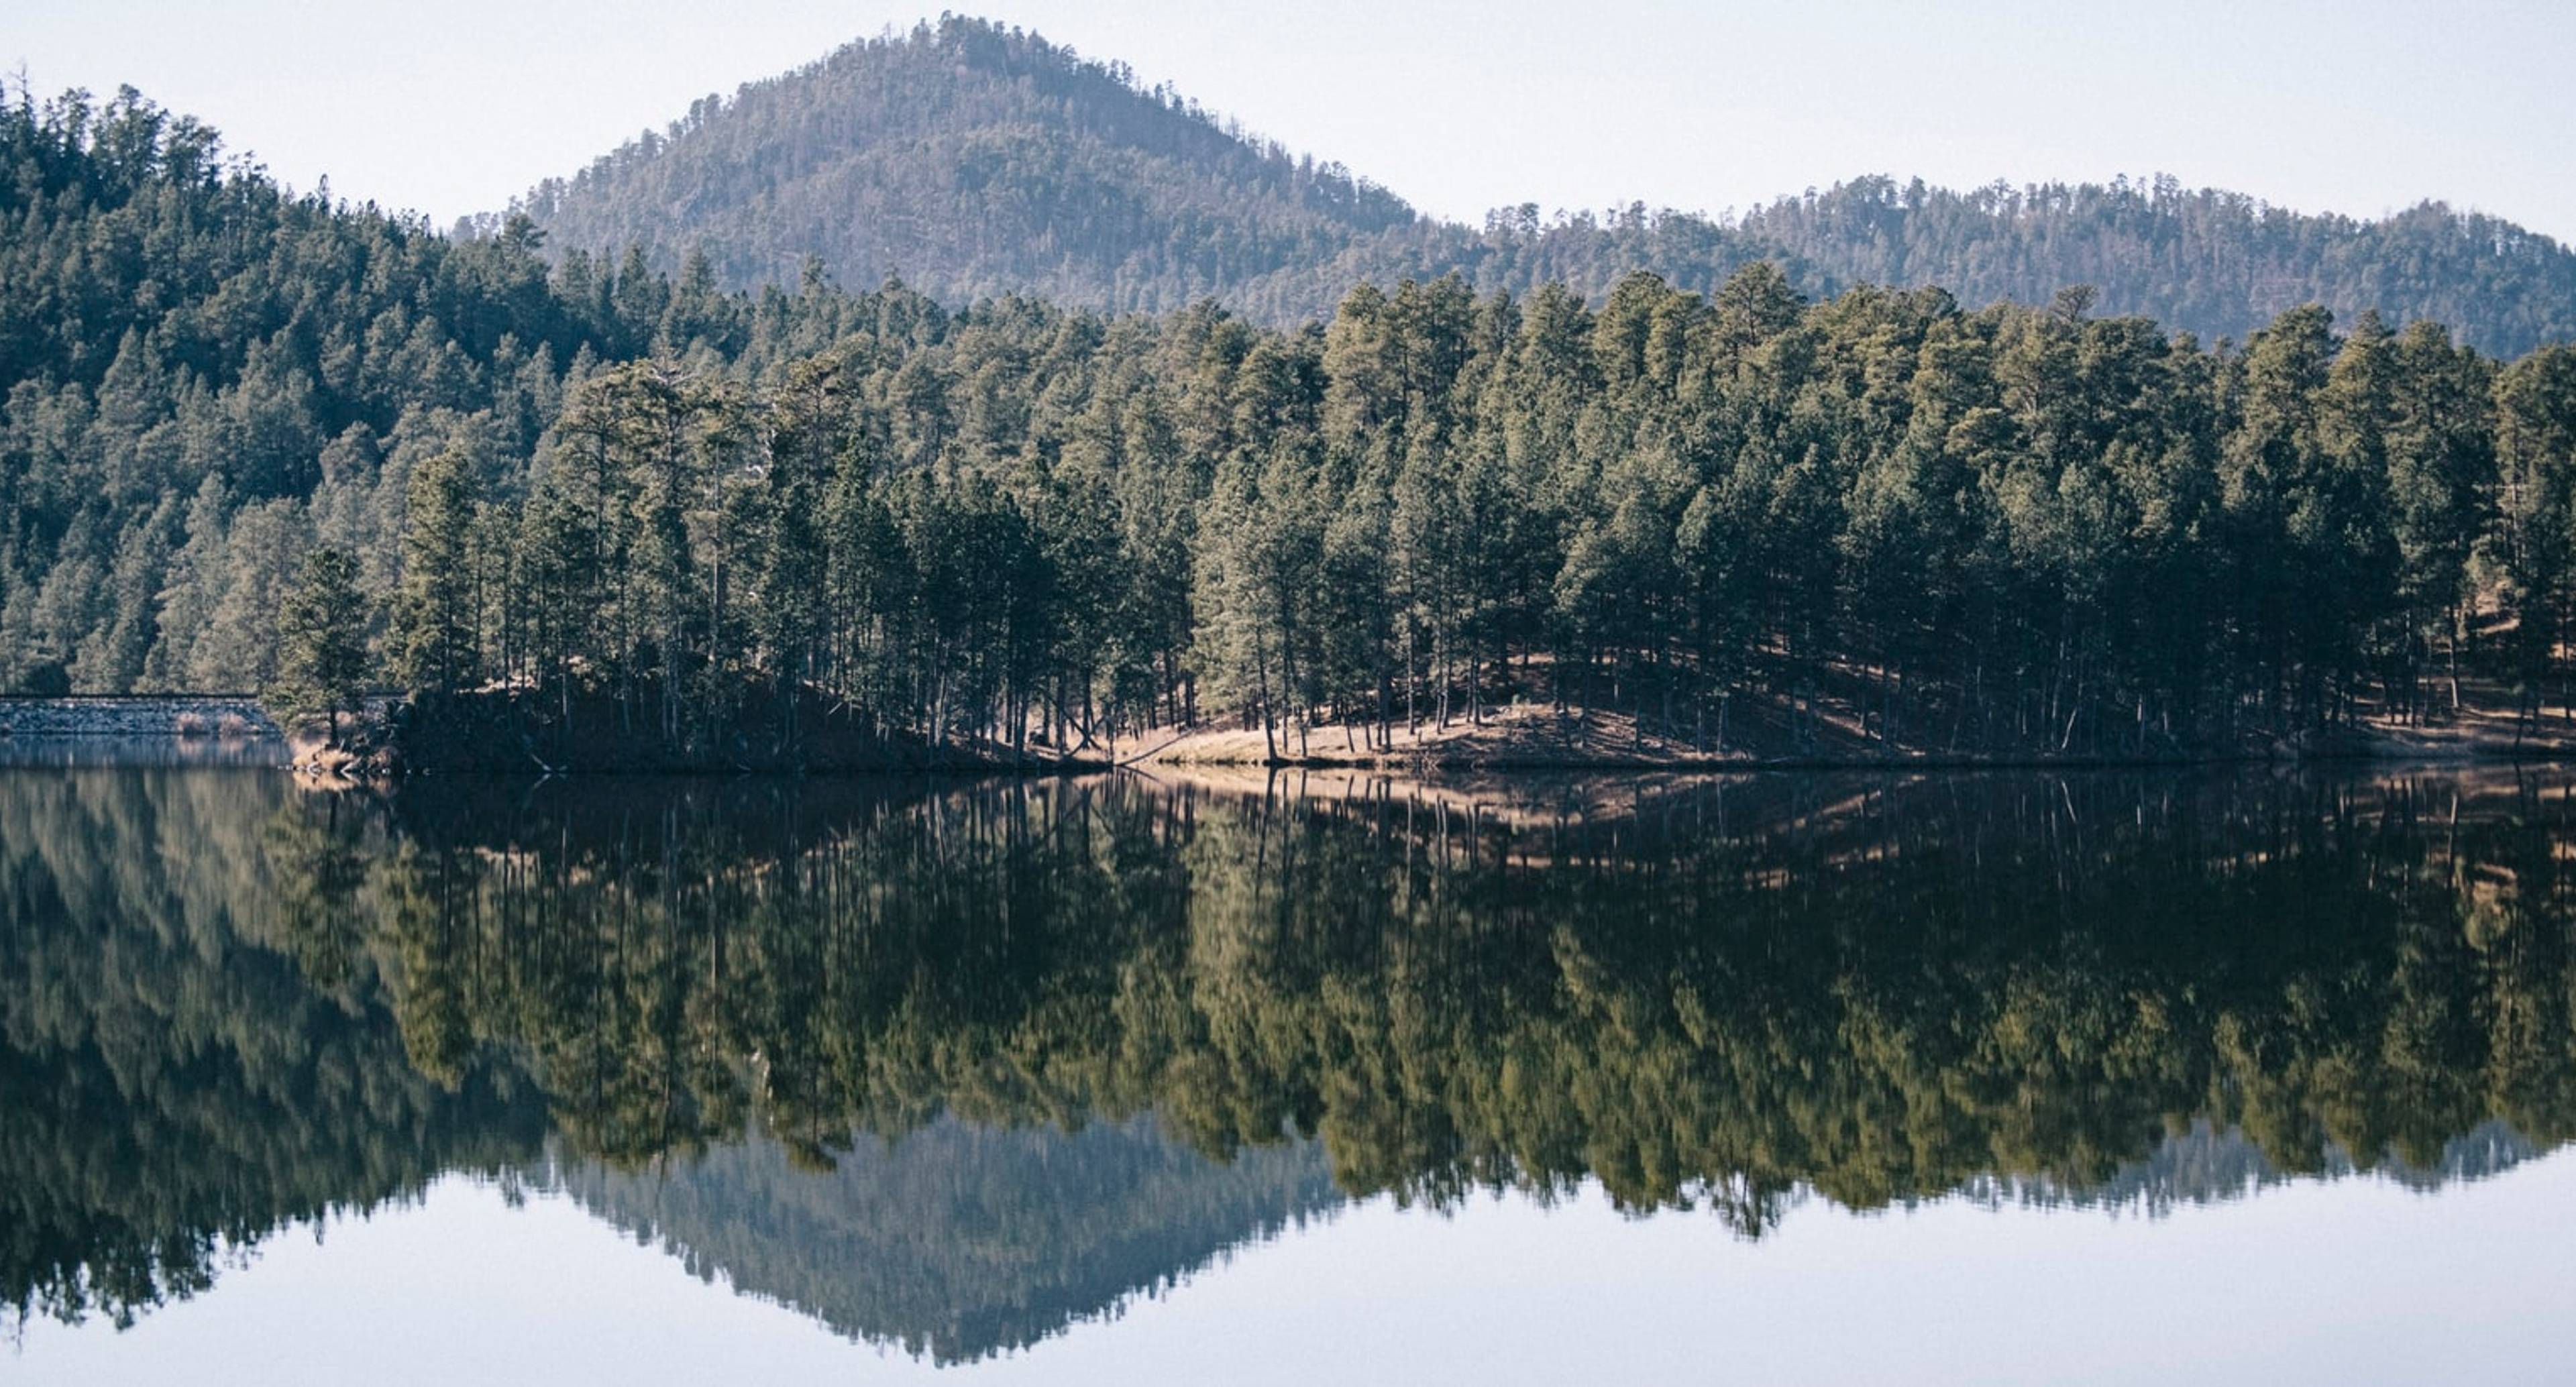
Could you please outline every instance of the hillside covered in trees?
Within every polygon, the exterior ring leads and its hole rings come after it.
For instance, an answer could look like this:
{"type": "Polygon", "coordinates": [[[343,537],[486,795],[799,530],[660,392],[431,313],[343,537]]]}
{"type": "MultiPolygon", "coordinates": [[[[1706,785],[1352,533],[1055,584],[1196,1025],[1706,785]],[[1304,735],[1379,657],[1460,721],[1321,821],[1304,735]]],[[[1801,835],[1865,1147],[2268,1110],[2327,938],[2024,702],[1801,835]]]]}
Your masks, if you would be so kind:
{"type": "Polygon", "coordinates": [[[950,306],[997,294],[1031,293],[1109,311],[1170,309],[1280,274],[1303,275],[1360,242],[1419,222],[1402,200],[1339,169],[1245,140],[1236,129],[1167,90],[1138,90],[1125,70],[1083,61],[1038,39],[977,21],[952,18],[904,37],[855,43],[784,78],[745,86],[730,102],[705,97],[664,133],[649,132],[570,178],[533,189],[522,209],[561,246],[616,253],[640,243],[658,268],[673,269],[700,250],[729,288],[792,280],[810,255],[846,284],[873,284],[898,274],[950,306]]]}
{"type": "Polygon", "coordinates": [[[0,468],[0,688],[108,691],[398,682],[523,770],[607,726],[693,764],[795,763],[825,733],[885,747],[1081,747],[1223,715],[1300,750],[1316,725],[1373,741],[1518,701],[1616,711],[1702,750],[1809,745],[1826,718],[1883,747],[2003,754],[2180,755],[2344,727],[2361,715],[2439,720],[2483,679],[2527,716],[2564,697],[2564,630],[2576,601],[2576,350],[2491,359],[2435,324],[2291,309],[2238,349],[2100,312],[2089,294],[1969,311],[1945,291],[1862,288],[1811,300],[1767,260],[1702,295],[1640,273],[1592,301],[1559,284],[1480,296],[1460,277],[1352,290],[1325,323],[1274,331],[1213,305],[1118,319],[1011,296],[953,311],[902,285],[853,294],[810,270],[792,291],[724,292],[703,257],[671,280],[637,256],[548,260],[537,226],[461,243],[377,211],[299,197],[216,157],[211,133],[134,98],[16,104],[0,115],[8,223],[0,326],[9,370],[0,468]]]}
{"type": "Polygon", "coordinates": [[[2430,318],[2482,350],[2510,354],[2576,336],[2576,252],[2503,220],[2428,203],[2379,221],[2291,212],[2233,192],[2185,189],[2172,179],[1951,191],[1869,176],[1722,217],[1633,206],[1543,216],[1535,204],[1500,209],[1475,228],[1419,216],[1384,188],[1258,139],[1165,88],[1140,90],[1122,65],[1089,61],[1017,29],[957,17],[848,46],[805,68],[696,103],[683,118],[527,195],[522,208],[564,248],[614,256],[640,244],[655,267],[675,272],[698,251],[727,287],[793,284],[810,255],[846,285],[875,284],[894,274],[952,308],[992,294],[1027,293],[1102,312],[1177,310],[1205,296],[1272,328],[1326,316],[1354,285],[1458,274],[1478,293],[1524,293],[1553,281],[1595,298],[1636,270],[1705,293],[1750,262],[1778,260],[1800,292],[1822,298],[1859,284],[1947,288],[1969,309],[2006,299],[2039,306],[2070,285],[2094,285],[2104,310],[2239,342],[2281,312],[2315,301],[2346,318],[2374,307],[2395,320],[2430,318]]]}
{"type": "Polygon", "coordinates": [[[103,103],[79,94],[40,104],[18,90],[0,109],[0,571],[0,690],[258,690],[276,675],[273,620],[306,551],[324,542],[359,556],[370,593],[388,592],[398,565],[403,485],[415,460],[460,445],[495,471],[518,470],[556,420],[565,384],[663,343],[698,344],[719,317],[718,340],[697,358],[749,366],[764,349],[817,349],[840,334],[778,294],[751,302],[576,254],[548,263],[524,222],[489,240],[454,243],[416,221],[331,202],[325,192],[291,198],[260,171],[223,158],[215,132],[126,91],[103,103]]]}

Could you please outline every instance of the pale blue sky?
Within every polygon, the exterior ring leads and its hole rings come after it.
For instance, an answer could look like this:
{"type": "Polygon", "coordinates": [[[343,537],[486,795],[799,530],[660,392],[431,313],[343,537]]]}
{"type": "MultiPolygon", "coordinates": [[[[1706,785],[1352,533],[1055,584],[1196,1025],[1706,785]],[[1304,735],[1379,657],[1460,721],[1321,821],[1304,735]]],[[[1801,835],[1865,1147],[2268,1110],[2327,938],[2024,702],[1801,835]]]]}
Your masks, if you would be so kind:
{"type": "MultiPolygon", "coordinates": [[[[2576,5],[2559,0],[2056,3],[1732,3],[1308,0],[1253,10],[1177,0],[999,0],[985,12],[1174,85],[1259,132],[1377,179],[1428,212],[1474,220],[1490,207],[1532,200],[1548,210],[1628,202],[1716,211],[1874,171],[1956,185],[2167,172],[2302,209],[2377,215],[2433,196],[2576,241],[2576,5]]],[[[681,112],[691,99],[791,67],[851,38],[921,18],[919,5],[758,0],[454,0],[438,5],[288,0],[12,0],[0,28],[0,63],[24,66],[39,92],[131,82],[165,104],[202,116],[300,188],[326,172],[340,194],[428,212],[440,222],[485,209],[681,112]]]]}

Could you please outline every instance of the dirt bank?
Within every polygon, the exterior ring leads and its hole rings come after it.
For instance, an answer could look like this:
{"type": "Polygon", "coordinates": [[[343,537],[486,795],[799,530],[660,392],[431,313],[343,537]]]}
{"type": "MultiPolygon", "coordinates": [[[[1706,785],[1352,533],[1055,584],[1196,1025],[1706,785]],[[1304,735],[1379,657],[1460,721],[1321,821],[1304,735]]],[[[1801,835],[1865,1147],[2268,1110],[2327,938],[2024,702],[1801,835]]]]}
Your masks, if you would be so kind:
{"type": "Polygon", "coordinates": [[[2554,712],[2533,724],[2502,714],[2464,708],[2443,725],[2423,727],[2376,721],[2293,738],[2249,736],[2224,745],[2156,747],[2136,754],[2026,750],[1984,753],[1937,745],[1888,745],[1831,722],[1801,740],[1761,735],[1717,752],[1642,727],[1628,714],[1598,711],[1560,711],[1536,703],[1493,709],[1480,724],[1457,718],[1444,728],[1427,721],[1414,730],[1396,726],[1383,744],[1372,745],[1372,729],[1327,724],[1266,734],[1232,726],[1143,739],[1125,761],[1138,766],[1280,766],[1370,768],[1400,771],[1632,770],[1699,771],[1777,768],[2176,765],[2231,761],[2367,761],[2449,763],[2576,760],[2576,725],[2554,712]]]}

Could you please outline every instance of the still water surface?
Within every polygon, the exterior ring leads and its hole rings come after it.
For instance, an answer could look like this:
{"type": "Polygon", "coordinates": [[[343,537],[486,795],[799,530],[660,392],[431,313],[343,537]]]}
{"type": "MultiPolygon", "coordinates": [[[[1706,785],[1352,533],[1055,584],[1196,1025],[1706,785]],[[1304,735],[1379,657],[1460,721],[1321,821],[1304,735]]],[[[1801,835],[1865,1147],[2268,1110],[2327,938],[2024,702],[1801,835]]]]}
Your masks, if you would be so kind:
{"type": "Polygon", "coordinates": [[[2576,1354],[2576,969],[2576,811],[2562,774],[1782,776],[1684,784],[1519,780],[1460,794],[1367,784],[703,782],[446,783],[379,798],[305,793],[272,771],[202,766],[0,768],[0,1380],[44,1382],[945,1380],[1880,1381],[2563,1379],[2576,1354]]]}

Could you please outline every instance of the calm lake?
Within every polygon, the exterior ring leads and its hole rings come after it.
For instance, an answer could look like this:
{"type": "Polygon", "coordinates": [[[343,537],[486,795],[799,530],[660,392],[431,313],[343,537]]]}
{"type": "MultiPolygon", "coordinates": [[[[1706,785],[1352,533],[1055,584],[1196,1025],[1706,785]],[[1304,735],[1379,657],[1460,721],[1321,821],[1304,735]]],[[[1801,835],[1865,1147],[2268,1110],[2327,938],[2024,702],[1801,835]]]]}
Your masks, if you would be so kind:
{"type": "Polygon", "coordinates": [[[383,795],[317,793],[255,766],[19,764],[0,767],[0,1371],[8,1382],[1646,1382],[2565,1381],[2576,1352],[2576,808],[2570,771],[1752,776],[1691,782],[1523,779],[1436,790],[1366,780],[423,782],[383,795]]]}

